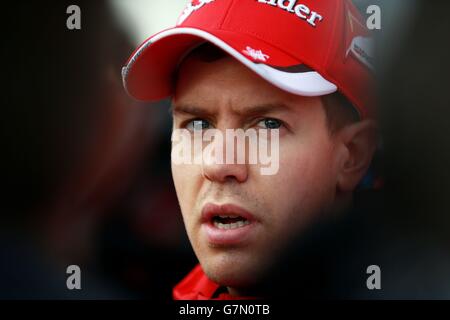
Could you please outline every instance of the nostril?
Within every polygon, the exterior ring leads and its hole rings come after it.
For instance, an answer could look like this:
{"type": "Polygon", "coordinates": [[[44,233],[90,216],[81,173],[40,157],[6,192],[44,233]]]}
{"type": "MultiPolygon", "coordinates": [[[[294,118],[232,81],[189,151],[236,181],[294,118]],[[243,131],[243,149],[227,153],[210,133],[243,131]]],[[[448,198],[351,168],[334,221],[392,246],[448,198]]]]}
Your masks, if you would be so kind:
{"type": "Polygon", "coordinates": [[[245,182],[248,178],[248,167],[244,164],[221,164],[207,165],[203,164],[203,176],[207,179],[211,181],[216,181],[221,183],[230,182],[241,182],[239,183],[245,182]]]}

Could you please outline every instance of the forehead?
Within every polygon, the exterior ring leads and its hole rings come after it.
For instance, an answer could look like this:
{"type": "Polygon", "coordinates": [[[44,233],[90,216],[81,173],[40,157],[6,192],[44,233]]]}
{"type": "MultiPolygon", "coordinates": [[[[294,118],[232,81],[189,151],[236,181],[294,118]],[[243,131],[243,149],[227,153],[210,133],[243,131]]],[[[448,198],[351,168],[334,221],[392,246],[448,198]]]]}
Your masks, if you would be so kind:
{"type": "Polygon", "coordinates": [[[211,109],[223,108],[244,109],[246,106],[277,105],[291,106],[296,105],[293,111],[295,112],[299,105],[307,105],[314,102],[317,103],[318,98],[310,98],[297,96],[281,90],[268,82],[230,56],[225,56],[211,61],[200,58],[197,56],[190,56],[180,66],[175,79],[175,92],[172,101],[173,106],[175,110],[180,106],[193,106],[211,109]]]}

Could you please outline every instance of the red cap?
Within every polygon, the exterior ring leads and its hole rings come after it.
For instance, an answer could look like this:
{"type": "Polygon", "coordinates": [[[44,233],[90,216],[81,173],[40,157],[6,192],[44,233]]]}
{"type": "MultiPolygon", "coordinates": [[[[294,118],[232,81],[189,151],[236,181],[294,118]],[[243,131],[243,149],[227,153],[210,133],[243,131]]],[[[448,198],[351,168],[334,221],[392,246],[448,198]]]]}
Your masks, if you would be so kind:
{"type": "Polygon", "coordinates": [[[339,91],[353,103],[362,118],[369,116],[373,113],[372,77],[372,42],[361,15],[350,0],[192,0],[187,6],[179,18],[176,27],[164,30],[146,40],[131,56],[122,72],[124,85],[129,94],[136,99],[146,101],[155,101],[171,96],[174,88],[172,76],[185,56],[193,49],[205,42],[209,42],[217,46],[277,87],[293,94],[305,96],[320,96],[339,91]]]}

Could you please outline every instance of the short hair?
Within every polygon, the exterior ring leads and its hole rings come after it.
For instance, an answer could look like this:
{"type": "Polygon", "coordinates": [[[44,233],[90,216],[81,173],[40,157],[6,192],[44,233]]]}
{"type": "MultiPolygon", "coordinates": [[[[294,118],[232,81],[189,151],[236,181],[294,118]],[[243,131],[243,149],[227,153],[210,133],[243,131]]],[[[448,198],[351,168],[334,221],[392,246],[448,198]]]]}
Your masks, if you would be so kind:
{"type": "MultiPolygon", "coordinates": [[[[340,91],[320,97],[327,117],[327,124],[330,134],[333,135],[346,126],[360,120],[359,114],[353,105],[340,91]]],[[[227,53],[218,47],[208,42],[204,42],[194,48],[187,54],[185,59],[193,57],[203,62],[212,62],[229,57],[230,57],[227,53]]]]}
{"type": "Polygon", "coordinates": [[[338,91],[331,94],[326,95],[321,97],[322,103],[326,114],[327,120],[327,124],[331,135],[333,135],[346,126],[359,121],[360,120],[360,116],[355,106],[341,93],[338,91]]]}

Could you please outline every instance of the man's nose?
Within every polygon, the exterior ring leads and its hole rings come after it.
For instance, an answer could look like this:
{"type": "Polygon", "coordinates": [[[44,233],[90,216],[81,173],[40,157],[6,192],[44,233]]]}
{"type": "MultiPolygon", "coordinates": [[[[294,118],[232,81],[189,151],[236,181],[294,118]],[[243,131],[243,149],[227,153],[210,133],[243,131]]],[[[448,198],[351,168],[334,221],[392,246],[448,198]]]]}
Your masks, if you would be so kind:
{"type": "Polygon", "coordinates": [[[211,181],[222,183],[229,181],[234,179],[237,182],[242,183],[246,181],[248,177],[248,164],[244,163],[247,161],[237,161],[237,157],[236,152],[239,147],[235,146],[233,151],[234,155],[233,159],[227,159],[226,155],[226,151],[227,150],[223,149],[223,157],[217,157],[211,152],[207,152],[203,154],[202,169],[202,173],[205,178],[211,181]]]}

